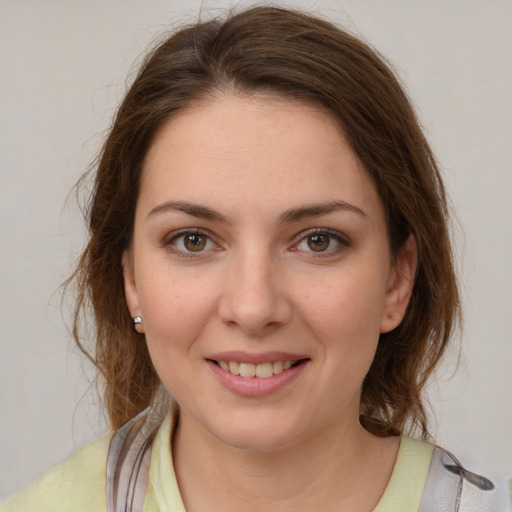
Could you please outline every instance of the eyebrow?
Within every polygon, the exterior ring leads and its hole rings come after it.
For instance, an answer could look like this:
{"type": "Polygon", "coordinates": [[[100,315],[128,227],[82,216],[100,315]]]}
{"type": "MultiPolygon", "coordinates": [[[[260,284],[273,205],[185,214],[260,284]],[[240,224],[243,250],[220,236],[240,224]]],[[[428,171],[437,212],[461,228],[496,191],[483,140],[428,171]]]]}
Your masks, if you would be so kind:
{"type": "Polygon", "coordinates": [[[178,211],[200,218],[227,223],[229,219],[218,212],[208,207],[203,205],[179,201],[168,201],[151,209],[147,216],[148,218],[156,214],[178,211]]]}
{"type": "Polygon", "coordinates": [[[296,222],[305,218],[308,218],[320,216],[339,211],[347,211],[355,213],[367,218],[367,214],[362,210],[356,206],[339,200],[325,203],[305,205],[297,208],[293,208],[284,212],[279,219],[280,223],[284,224],[288,224],[296,222]]]}
{"type": "MultiPolygon", "coordinates": [[[[310,204],[295,208],[290,209],[282,213],[279,218],[279,224],[290,224],[306,218],[310,218],[320,216],[339,211],[346,211],[355,213],[364,217],[368,217],[366,213],[358,207],[349,203],[338,200],[325,203],[314,204],[310,204]]],[[[170,212],[179,211],[195,217],[225,223],[229,223],[229,219],[225,216],[213,209],[203,205],[181,201],[168,201],[151,209],[147,216],[148,217],[158,214],[170,212]]]]}

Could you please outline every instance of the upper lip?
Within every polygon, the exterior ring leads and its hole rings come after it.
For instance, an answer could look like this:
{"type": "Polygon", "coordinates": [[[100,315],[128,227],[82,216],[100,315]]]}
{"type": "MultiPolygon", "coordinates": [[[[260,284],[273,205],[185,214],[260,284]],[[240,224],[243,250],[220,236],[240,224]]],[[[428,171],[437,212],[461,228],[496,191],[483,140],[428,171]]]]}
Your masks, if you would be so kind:
{"type": "Polygon", "coordinates": [[[310,358],[303,354],[276,351],[260,353],[255,353],[239,351],[226,351],[208,356],[205,358],[210,360],[219,361],[259,364],[267,362],[288,361],[297,361],[310,358]]]}

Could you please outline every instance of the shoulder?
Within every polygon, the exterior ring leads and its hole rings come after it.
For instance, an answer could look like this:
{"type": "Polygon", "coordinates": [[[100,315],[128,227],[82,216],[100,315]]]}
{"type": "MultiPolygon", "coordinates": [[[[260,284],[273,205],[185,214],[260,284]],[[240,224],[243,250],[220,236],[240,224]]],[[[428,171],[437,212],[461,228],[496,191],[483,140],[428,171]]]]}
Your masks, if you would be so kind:
{"type": "Polygon", "coordinates": [[[426,481],[433,450],[433,446],[403,435],[400,437],[400,445],[391,477],[387,487],[374,512],[404,512],[417,511],[422,497],[422,492],[426,481]]]}
{"type": "Polygon", "coordinates": [[[509,512],[507,492],[503,482],[498,479],[493,479],[477,474],[462,466],[454,456],[445,450],[434,445],[401,435],[401,443],[394,469],[388,487],[374,512],[408,512],[413,510],[419,512],[509,512]]]}
{"type": "Polygon", "coordinates": [[[1,512],[19,512],[23,511],[40,512],[101,512],[106,511],[106,462],[110,440],[110,436],[106,436],[95,441],[78,450],[65,462],[47,471],[31,483],[8,499],[0,508],[1,512]]]}
{"type": "Polygon", "coordinates": [[[482,512],[509,512],[509,506],[505,484],[497,479],[492,480],[484,476],[473,472],[462,466],[455,456],[442,448],[436,447],[433,451],[421,503],[420,512],[432,510],[436,510],[440,512],[456,510],[463,512],[477,511],[482,512]]]}

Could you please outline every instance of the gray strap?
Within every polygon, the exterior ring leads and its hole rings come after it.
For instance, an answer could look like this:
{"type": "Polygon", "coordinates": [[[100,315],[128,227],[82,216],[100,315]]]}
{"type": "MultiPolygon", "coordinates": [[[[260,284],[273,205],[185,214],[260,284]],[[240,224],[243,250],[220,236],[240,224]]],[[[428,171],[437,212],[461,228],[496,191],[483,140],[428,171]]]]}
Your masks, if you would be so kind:
{"type": "Polygon", "coordinates": [[[107,460],[107,512],[142,512],[143,508],[147,485],[149,481],[149,469],[151,458],[151,446],[156,430],[149,422],[150,412],[146,409],[118,430],[115,433],[111,440],[107,460]]]}
{"type": "Polygon", "coordinates": [[[483,477],[465,470],[453,455],[439,448],[434,448],[420,506],[418,512],[480,512],[489,511],[498,512],[503,509],[492,508],[492,503],[496,503],[496,490],[494,484],[489,480],[483,477]]]}
{"type": "MultiPolygon", "coordinates": [[[[118,430],[111,439],[107,460],[107,512],[142,512],[149,478],[149,470],[151,458],[151,446],[158,427],[152,416],[150,409],[146,409],[118,430]]],[[[434,448],[420,506],[417,512],[505,512],[509,510],[502,502],[500,494],[490,480],[465,470],[453,455],[439,448],[434,448]]]]}

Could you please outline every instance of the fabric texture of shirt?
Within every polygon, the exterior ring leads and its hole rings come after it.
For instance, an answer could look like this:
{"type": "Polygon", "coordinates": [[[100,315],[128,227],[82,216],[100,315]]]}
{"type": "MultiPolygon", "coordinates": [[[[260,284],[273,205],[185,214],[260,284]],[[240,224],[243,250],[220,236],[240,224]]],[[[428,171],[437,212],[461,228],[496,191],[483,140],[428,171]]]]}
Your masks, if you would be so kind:
{"type": "MultiPolygon", "coordinates": [[[[75,452],[66,462],[44,473],[40,477],[6,501],[0,508],[0,512],[107,512],[106,487],[106,463],[110,441],[110,435],[100,439],[75,452]]],[[[388,486],[373,512],[418,512],[426,482],[434,446],[402,435],[396,462],[388,486]]],[[[177,414],[176,410],[168,415],[158,430],[152,446],[148,485],[146,491],[143,512],[186,512],[180,493],[173,465],[170,441],[177,422],[177,414]]],[[[474,512],[488,510],[475,504],[474,512]]]]}

